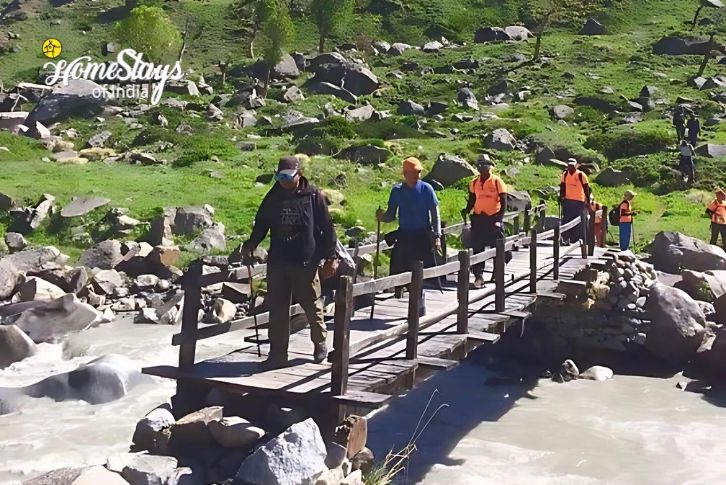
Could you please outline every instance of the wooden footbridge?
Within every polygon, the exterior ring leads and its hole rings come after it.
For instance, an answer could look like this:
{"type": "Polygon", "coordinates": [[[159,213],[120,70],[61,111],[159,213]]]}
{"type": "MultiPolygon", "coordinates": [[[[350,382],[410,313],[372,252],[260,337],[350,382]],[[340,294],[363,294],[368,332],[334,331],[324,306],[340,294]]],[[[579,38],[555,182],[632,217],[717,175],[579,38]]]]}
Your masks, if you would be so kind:
{"type": "MultiPolygon", "coordinates": [[[[179,347],[179,366],[145,367],[144,373],[178,380],[177,401],[200,395],[200,390],[217,388],[233,394],[258,396],[306,405],[318,411],[325,410],[326,426],[339,421],[346,410],[381,407],[398,391],[413,386],[417,380],[434,371],[452,368],[474,348],[495,343],[511,324],[527,318],[529,309],[537,298],[563,298],[558,294],[542,290],[558,279],[569,279],[590,263],[597,252],[588,242],[592,237],[592,223],[586,212],[570,223],[545,231],[536,229],[545,213],[543,204],[530,211],[508,213],[506,219],[513,235],[499,241],[496,247],[477,254],[465,250],[447,258],[438,266],[424,269],[420,262],[411,272],[354,284],[350,277],[342,277],[335,296],[334,314],[328,319],[328,348],[332,349],[327,363],[312,363],[312,345],[308,329],[292,334],[289,347],[290,367],[260,373],[257,363],[265,358],[268,350],[265,325],[269,320],[269,313],[258,314],[258,324],[263,325],[260,337],[263,357],[258,357],[255,338],[240,339],[240,349],[227,355],[200,362],[195,361],[196,343],[200,340],[231,333],[253,328],[253,317],[215,325],[200,325],[198,321],[202,288],[227,281],[242,281],[265,274],[265,265],[254,267],[250,276],[245,268],[234,268],[224,272],[202,275],[202,261],[193,262],[183,279],[184,299],[182,329],[173,337],[172,344],[179,347]],[[469,267],[483,262],[491,267],[492,281],[481,288],[472,288],[469,267]],[[354,302],[367,295],[375,299],[375,314],[372,320],[370,306],[354,309],[354,302]],[[576,232],[580,239],[574,244],[560,245],[560,233],[567,230],[576,232]],[[410,288],[405,298],[396,298],[392,289],[406,285],[410,288]],[[419,301],[422,287],[425,295],[426,314],[419,317],[419,301]],[[424,281],[438,277],[445,282],[441,287],[429,288],[424,281]],[[506,252],[511,252],[513,258],[505,265],[506,252]]],[[[461,233],[463,225],[444,227],[445,241],[461,233]]],[[[375,244],[356,248],[357,256],[375,252],[375,244]]],[[[302,312],[298,304],[290,307],[291,316],[302,312]]]]}

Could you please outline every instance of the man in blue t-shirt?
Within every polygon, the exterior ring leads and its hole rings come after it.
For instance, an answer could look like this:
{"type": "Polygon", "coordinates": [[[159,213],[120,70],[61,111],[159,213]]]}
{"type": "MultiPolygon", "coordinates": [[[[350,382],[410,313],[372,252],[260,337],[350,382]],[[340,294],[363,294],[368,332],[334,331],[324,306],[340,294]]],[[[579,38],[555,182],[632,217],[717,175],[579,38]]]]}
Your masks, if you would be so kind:
{"type": "Polygon", "coordinates": [[[404,182],[395,185],[391,191],[386,212],[379,209],[376,214],[378,220],[384,222],[394,222],[398,214],[399,229],[395,233],[396,241],[391,255],[390,270],[390,275],[403,273],[411,270],[411,264],[415,261],[423,261],[425,267],[435,266],[434,248],[439,252],[441,248],[441,227],[439,211],[439,203],[432,186],[426,182],[420,180],[422,166],[419,160],[412,156],[403,161],[403,172],[404,182]]]}

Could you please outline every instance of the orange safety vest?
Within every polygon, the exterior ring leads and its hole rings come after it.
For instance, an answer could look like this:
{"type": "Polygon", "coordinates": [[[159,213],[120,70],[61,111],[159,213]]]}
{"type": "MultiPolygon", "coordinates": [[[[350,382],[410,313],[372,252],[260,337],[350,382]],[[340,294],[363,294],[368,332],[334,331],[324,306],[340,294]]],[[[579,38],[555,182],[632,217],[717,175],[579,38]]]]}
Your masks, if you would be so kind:
{"type": "Polygon", "coordinates": [[[726,224],[726,201],[720,202],[716,199],[709,204],[708,208],[712,213],[711,217],[711,221],[716,224],[726,224]]]}
{"type": "Polygon", "coordinates": [[[620,213],[620,223],[632,223],[633,220],[632,215],[622,215],[622,211],[624,210],[629,213],[632,212],[632,204],[628,201],[622,201],[619,207],[620,213]]]}
{"type": "Polygon", "coordinates": [[[587,176],[583,172],[576,170],[572,175],[567,171],[564,172],[562,176],[561,182],[565,184],[565,199],[585,202],[586,200],[584,186],[588,184],[587,176]]]}
{"type": "Polygon", "coordinates": [[[469,191],[475,195],[474,214],[485,214],[491,216],[496,214],[501,211],[501,204],[500,195],[506,193],[507,190],[506,185],[501,178],[495,175],[490,175],[486,181],[482,182],[480,177],[473,179],[469,185],[469,191]]]}

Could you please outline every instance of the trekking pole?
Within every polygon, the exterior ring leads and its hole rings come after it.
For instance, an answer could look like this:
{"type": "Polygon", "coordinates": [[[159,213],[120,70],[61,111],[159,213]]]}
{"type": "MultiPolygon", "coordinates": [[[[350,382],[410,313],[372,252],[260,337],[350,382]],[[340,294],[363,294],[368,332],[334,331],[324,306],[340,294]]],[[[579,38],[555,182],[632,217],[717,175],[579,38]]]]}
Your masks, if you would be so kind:
{"type": "Polygon", "coordinates": [[[256,298],[253,281],[253,276],[250,261],[249,263],[249,259],[246,263],[249,278],[250,292],[251,305],[250,307],[252,312],[255,332],[255,337],[257,344],[257,351],[258,357],[261,357],[260,341],[259,336],[258,324],[256,310],[256,298]]]}
{"type": "Polygon", "coordinates": [[[634,228],[634,219],[633,217],[633,222],[631,222],[631,231],[633,247],[634,249],[636,245],[636,240],[634,228]]]}
{"type": "MultiPolygon", "coordinates": [[[[431,249],[434,265],[434,267],[437,266],[436,257],[436,251],[433,244],[431,245],[431,249]]],[[[444,293],[440,277],[435,277],[436,280],[438,288],[442,294],[444,293]]]]}
{"type": "MultiPolygon", "coordinates": [[[[381,221],[377,218],[376,244],[376,251],[374,260],[373,265],[373,280],[375,281],[377,278],[379,257],[380,253],[381,226],[381,221]]],[[[375,294],[374,292],[370,315],[370,320],[373,320],[374,316],[375,306],[375,294]]],[[[380,212],[381,208],[379,205],[378,209],[380,212]]]]}

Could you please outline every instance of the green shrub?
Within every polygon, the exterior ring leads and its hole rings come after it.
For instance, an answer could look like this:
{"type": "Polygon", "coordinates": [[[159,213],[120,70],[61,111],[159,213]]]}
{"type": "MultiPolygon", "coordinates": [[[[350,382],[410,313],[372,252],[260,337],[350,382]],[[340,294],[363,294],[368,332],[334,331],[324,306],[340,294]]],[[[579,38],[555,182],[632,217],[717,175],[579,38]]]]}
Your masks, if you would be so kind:
{"type": "Polygon", "coordinates": [[[159,142],[166,142],[176,144],[183,140],[184,138],[173,130],[159,126],[149,126],[140,132],[133,140],[133,145],[137,146],[142,145],[150,145],[159,142]]]}
{"type": "Polygon", "coordinates": [[[664,128],[659,127],[637,130],[632,127],[625,127],[594,135],[587,139],[585,147],[595,150],[603,154],[610,160],[614,160],[661,152],[665,150],[672,142],[673,135],[664,128]]]}
{"type": "Polygon", "coordinates": [[[408,118],[402,118],[400,122],[392,119],[386,119],[378,121],[370,120],[361,123],[354,127],[357,134],[362,138],[371,139],[379,139],[386,140],[412,138],[413,139],[430,138],[428,135],[404,123],[408,118]]]}
{"type": "Polygon", "coordinates": [[[182,150],[182,155],[174,161],[173,167],[187,167],[199,162],[208,161],[212,156],[216,156],[220,158],[233,158],[239,155],[239,150],[230,142],[226,140],[199,134],[185,137],[180,146],[182,150]]]}

